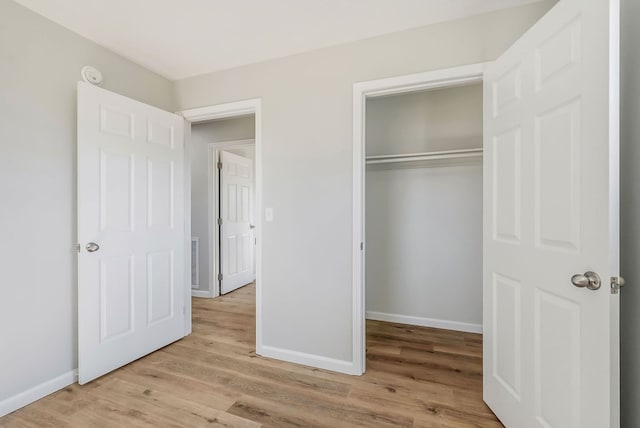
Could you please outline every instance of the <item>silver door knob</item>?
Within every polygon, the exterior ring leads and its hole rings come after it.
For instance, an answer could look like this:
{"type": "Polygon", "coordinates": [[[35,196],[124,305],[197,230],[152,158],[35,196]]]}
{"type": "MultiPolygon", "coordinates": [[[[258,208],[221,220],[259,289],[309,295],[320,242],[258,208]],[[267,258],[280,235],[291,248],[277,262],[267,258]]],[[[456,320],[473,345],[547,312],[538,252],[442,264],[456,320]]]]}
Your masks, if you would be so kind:
{"type": "Polygon", "coordinates": [[[598,290],[601,285],[601,280],[598,274],[592,271],[588,271],[583,274],[576,274],[571,277],[571,281],[574,286],[581,288],[585,287],[590,290],[598,290]]]}
{"type": "Polygon", "coordinates": [[[255,225],[251,224],[250,223],[250,227],[249,225],[250,229],[255,229],[255,225]]]}
{"type": "Polygon", "coordinates": [[[91,242],[89,242],[85,247],[88,252],[94,252],[99,250],[100,248],[100,247],[97,243],[91,242]]]}

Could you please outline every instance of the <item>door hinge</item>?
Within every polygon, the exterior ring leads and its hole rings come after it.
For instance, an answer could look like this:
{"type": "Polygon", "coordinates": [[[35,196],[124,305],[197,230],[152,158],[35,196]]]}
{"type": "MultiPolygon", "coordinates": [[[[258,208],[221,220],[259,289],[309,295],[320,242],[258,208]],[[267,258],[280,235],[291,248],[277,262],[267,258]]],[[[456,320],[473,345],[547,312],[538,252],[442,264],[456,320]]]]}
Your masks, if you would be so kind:
{"type": "Polygon", "coordinates": [[[360,245],[360,250],[363,251],[364,249],[364,244],[362,241],[360,245]]]}
{"type": "Polygon", "coordinates": [[[222,225],[222,218],[218,218],[217,220],[217,224],[220,225],[222,225]]]}
{"type": "Polygon", "coordinates": [[[220,161],[218,161],[217,166],[218,169],[222,169],[222,162],[220,161]]]}
{"type": "Polygon", "coordinates": [[[76,244],[76,250],[79,254],[81,251],[81,246],[80,244],[76,244]]]}
{"type": "Polygon", "coordinates": [[[217,279],[218,277],[218,281],[222,281],[223,279],[223,275],[220,273],[219,272],[217,279]]]}
{"type": "Polygon", "coordinates": [[[619,293],[621,289],[625,284],[625,280],[623,277],[619,276],[613,276],[615,277],[611,277],[611,293],[614,294],[619,294],[619,293]]]}

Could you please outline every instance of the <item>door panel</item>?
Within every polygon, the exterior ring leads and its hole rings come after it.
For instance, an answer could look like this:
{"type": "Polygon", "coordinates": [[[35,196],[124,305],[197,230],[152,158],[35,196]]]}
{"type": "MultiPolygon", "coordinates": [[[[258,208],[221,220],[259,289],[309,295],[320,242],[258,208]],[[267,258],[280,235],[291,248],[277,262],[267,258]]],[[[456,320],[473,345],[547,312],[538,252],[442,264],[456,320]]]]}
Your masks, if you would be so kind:
{"type": "Polygon", "coordinates": [[[174,262],[173,251],[160,251],[147,254],[147,281],[148,303],[148,323],[151,325],[169,318],[173,317],[173,298],[175,294],[174,285],[174,262]]]}
{"type": "Polygon", "coordinates": [[[221,282],[221,294],[225,294],[251,282],[254,280],[253,261],[255,248],[251,226],[251,215],[253,207],[251,198],[253,185],[253,161],[226,151],[221,151],[220,156],[222,167],[220,174],[220,215],[222,222],[220,227],[221,245],[221,271],[223,278],[221,282]]]}
{"type": "Polygon", "coordinates": [[[84,83],[78,84],[78,237],[81,247],[78,257],[79,382],[83,384],[180,338],[184,335],[184,211],[184,191],[183,118],[84,83]],[[85,247],[90,241],[98,244],[99,250],[90,253],[85,247]]]}
{"type": "Polygon", "coordinates": [[[618,275],[618,229],[617,50],[616,37],[618,4],[604,0],[590,1],[562,0],[496,61],[488,66],[485,74],[484,279],[484,399],[507,427],[554,427],[571,428],[619,426],[617,392],[619,388],[618,357],[618,296],[610,293],[609,278],[618,275]],[[591,270],[598,273],[603,282],[599,290],[574,287],[571,277],[591,270]]]}
{"type": "Polygon", "coordinates": [[[100,183],[104,183],[99,189],[101,209],[99,215],[100,231],[114,230],[127,231],[133,231],[134,215],[132,200],[134,193],[134,160],[131,155],[124,153],[111,153],[100,150],[100,183]]]}
{"type": "Polygon", "coordinates": [[[98,276],[99,274],[100,309],[99,307],[101,330],[101,343],[116,337],[132,333],[134,323],[133,316],[134,295],[133,258],[124,254],[119,257],[104,258],[100,260],[98,276]]]}

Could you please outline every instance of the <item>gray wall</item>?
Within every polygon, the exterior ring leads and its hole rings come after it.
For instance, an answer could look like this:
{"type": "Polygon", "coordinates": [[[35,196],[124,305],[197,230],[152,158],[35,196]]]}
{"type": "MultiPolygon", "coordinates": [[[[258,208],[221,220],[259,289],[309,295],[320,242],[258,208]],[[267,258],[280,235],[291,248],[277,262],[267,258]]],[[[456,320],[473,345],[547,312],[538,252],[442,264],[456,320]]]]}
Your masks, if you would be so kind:
{"type": "Polygon", "coordinates": [[[640,15],[640,3],[636,0],[622,0],[622,25],[621,56],[622,60],[621,127],[621,273],[628,282],[621,295],[621,427],[626,428],[640,427],[640,257],[640,196],[638,189],[640,182],[640,29],[638,22],[640,15]]]}
{"type": "MultiPolygon", "coordinates": [[[[450,328],[461,328],[456,323],[472,324],[464,327],[481,331],[482,319],[482,157],[463,162],[453,160],[377,165],[368,166],[366,172],[366,309],[371,318],[388,319],[411,323],[433,323],[435,319],[450,328]]],[[[366,155],[413,153],[482,147],[483,121],[482,84],[370,99],[366,106],[366,155]]]]}
{"type": "Polygon", "coordinates": [[[300,355],[352,362],[352,155],[352,94],[354,82],[376,79],[493,60],[545,13],[552,3],[544,2],[517,8],[421,28],[178,81],[176,85],[179,108],[184,109],[258,97],[262,98],[263,148],[263,207],[274,207],[274,221],[263,225],[263,344],[282,352],[295,351],[300,355]]]}
{"type": "Polygon", "coordinates": [[[174,106],[172,83],[82,38],[8,0],[0,0],[0,118],[0,194],[2,198],[0,219],[0,402],[30,388],[72,371],[77,367],[76,356],[76,223],[76,86],[82,65],[91,64],[100,69],[106,78],[102,87],[171,111],[174,106]]]}
{"type": "Polygon", "coordinates": [[[382,155],[392,153],[414,153],[432,151],[477,148],[481,148],[483,140],[483,84],[474,84],[465,86],[393,96],[372,98],[366,101],[366,147],[367,155],[382,155]]]}
{"type": "MultiPolygon", "coordinates": [[[[199,238],[200,251],[199,264],[199,290],[204,291],[209,290],[209,263],[211,259],[209,255],[208,191],[208,144],[212,143],[255,138],[255,116],[248,116],[241,118],[220,120],[193,125],[191,131],[191,198],[192,208],[191,212],[192,230],[192,236],[199,238]]],[[[247,157],[247,153],[235,153],[247,157]]]]}

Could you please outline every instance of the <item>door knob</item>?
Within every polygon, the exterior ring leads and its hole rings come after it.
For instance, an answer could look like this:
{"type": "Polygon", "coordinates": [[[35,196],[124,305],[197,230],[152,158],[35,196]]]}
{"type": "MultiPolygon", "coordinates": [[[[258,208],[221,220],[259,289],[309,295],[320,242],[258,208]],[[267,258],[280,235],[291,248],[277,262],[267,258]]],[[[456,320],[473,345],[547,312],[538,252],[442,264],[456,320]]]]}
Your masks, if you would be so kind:
{"type": "Polygon", "coordinates": [[[601,284],[601,280],[598,274],[592,271],[588,271],[583,274],[576,274],[571,277],[571,281],[574,286],[581,288],[585,287],[590,290],[596,290],[600,288],[601,284]]]}
{"type": "Polygon", "coordinates": [[[85,247],[88,252],[94,252],[99,250],[100,248],[100,247],[97,243],[91,242],[89,242],[85,247]]]}
{"type": "Polygon", "coordinates": [[[250,227],[249,225],[250,229],[255,229],[255,225],[251,224],[250,223],[250,227]]]}

